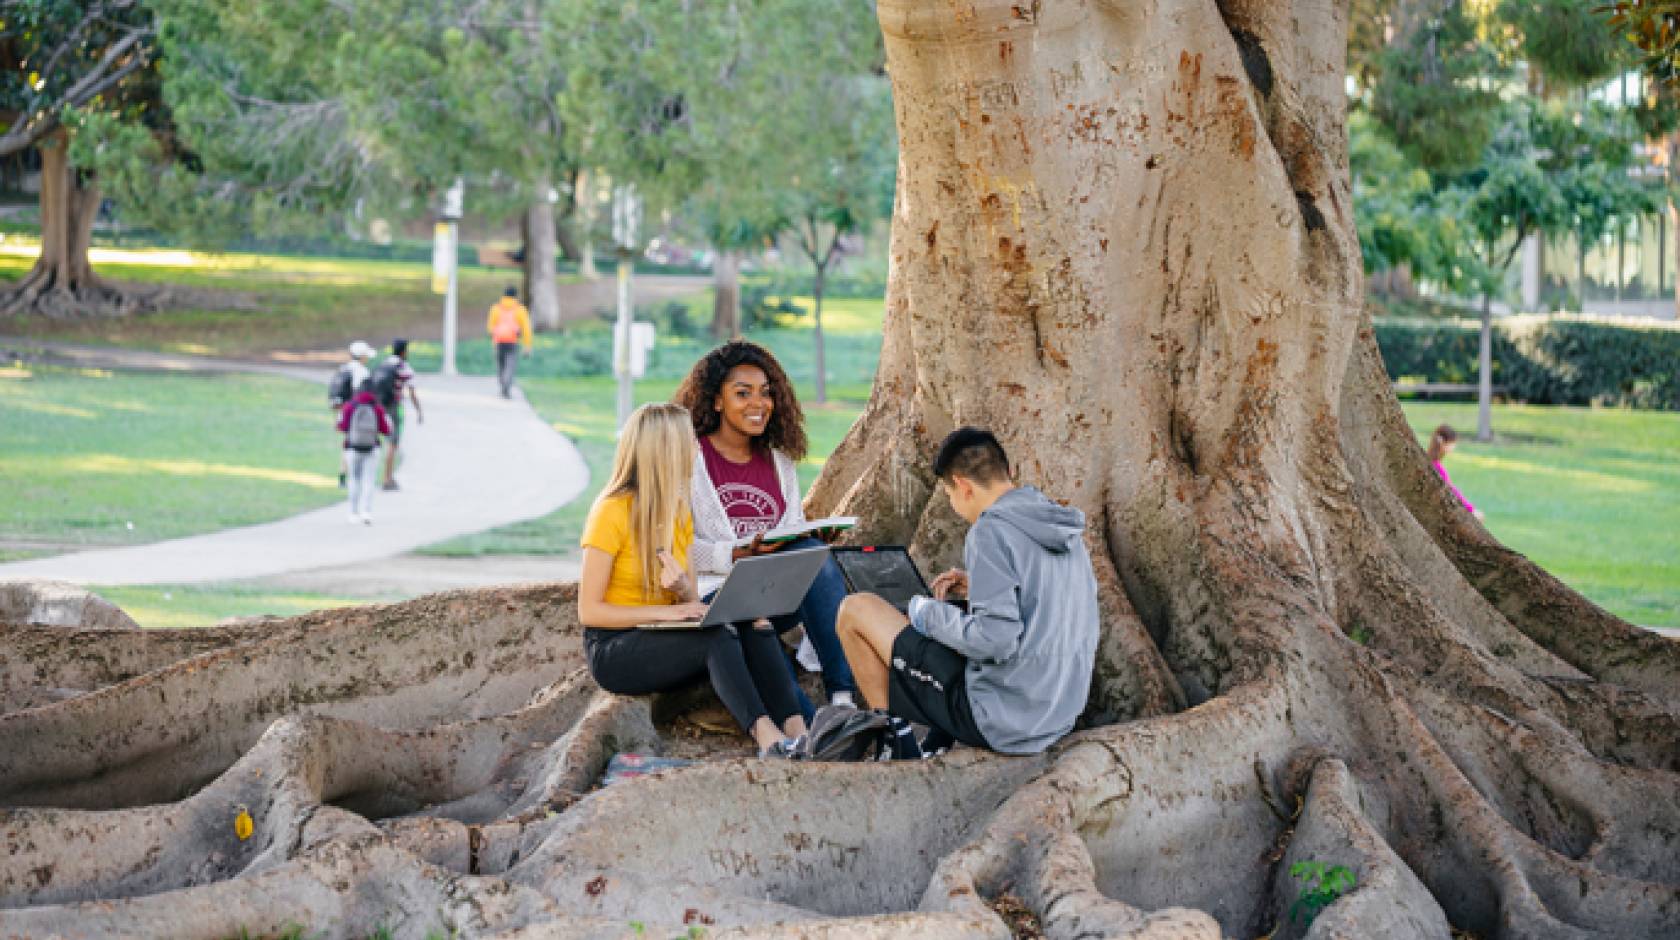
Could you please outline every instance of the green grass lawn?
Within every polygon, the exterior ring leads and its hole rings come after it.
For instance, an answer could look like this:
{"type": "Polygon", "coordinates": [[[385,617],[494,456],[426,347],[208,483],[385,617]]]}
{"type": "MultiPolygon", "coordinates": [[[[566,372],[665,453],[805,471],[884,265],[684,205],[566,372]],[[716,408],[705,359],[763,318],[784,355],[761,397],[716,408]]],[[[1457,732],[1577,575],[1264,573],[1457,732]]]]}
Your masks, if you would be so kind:
{"type": "MultiPolygon", "coordinates": [[[[316,258],[242,253],[207,254],[174,249],[94,249],[93,258],[99,276],[147,288],[170,286],[203,292],[196,305],[139,317],[58,321],[39,318],[8,321],[2,329],[36,339],[229,357],[255,357],[281,350],[329,349],[357,336],[381,346],[392,337],[442,329],[442,298],[430,292],[430,264],[379,260],[316,258]]],[[[459,274],[462,310],[485,310],[518,273],[465,266],[459,274]]],[[[37,249],[31,242],[13,237],[0,247],[0,288],[29,272],[37,249]]]]}
{"type": "Polygon", "coordinates": [[[342,498],[336,484],[335,437],[322,393],[306,384],[277,377],[122,373],[18,363],[0,366],[0,518],[0,548],[37,554],[42,544],[74,547],[141,543],[269,521],[326,505],[342,498]]]}
{"type": "Polygon", "coordinates": [[[1601,605],[1634,623],[1680,628],[1680,495],[1680,413],[1509,405],[1494,408],[1495,442],[1481,445],[1470,439],[1477,424],[1475,404],[1407,403],[1404,410],[1421,442],[1440,423],[1452,424],[1460,434],[1460,444],[1444,463],[1454,482],[1485,515],[1485,523],[1492,533],[1601,605]]]}

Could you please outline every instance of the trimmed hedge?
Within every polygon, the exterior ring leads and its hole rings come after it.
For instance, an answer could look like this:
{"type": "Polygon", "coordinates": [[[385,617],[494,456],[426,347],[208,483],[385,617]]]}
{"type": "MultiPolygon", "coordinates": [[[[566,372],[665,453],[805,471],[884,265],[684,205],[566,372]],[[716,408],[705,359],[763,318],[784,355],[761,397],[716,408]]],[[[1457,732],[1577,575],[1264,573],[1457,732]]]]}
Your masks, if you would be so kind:
{"type": "MultiPolygon", "coordinates": [[[[1493,383],[1504,387],[1509,398],[1536,404],[1605,405],[1680,411],[1680,327],[1566,315],[1508,317],[1495,321],[1493,336],[1493,383]]],[[[1435,383],[1472,383],[1476,381],[1480,326],[1476,320],[1403,320],[1379,318],[1372,321],[1384,363],[1390,377],[1417,376],[1435,383]]]]}

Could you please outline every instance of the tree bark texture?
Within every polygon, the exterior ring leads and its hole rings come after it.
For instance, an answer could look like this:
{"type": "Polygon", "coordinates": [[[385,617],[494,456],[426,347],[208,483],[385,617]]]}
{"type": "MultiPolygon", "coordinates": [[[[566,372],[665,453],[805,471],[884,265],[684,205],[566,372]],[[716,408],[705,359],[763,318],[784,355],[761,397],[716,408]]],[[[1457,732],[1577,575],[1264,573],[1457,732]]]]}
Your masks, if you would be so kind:
{"type": "Polygon", "coordinates": [[[739,252],[728,249],[718,249],[713,266],[714,307],[711,331],[715,339],[726,340],[741,334],[741,320],[739,274],[739,252]]]}
{"type": "Polygon", "coordinates": [[[1344,7],[1329,0],[986,3],[879,2],[902,145],[884,345],[872,401],[813,489],[807,511],[857,513],[860,541],[908,543],[927,569],[957,561],[963,530],[927,473],[932,448],[951,427],[974,422],[998,431],[1021,479],[1085,511],[1105,623],[1084,727],[1041,756],[1007,757],[965,749],[925,763],[799,764],[739,760],[722,744],[704,765],[592,791],[613,751],[694,752],[672,723],[692,696],[605,696],[580,673],[572,587],[463,592],[196,634],[11,627],[1,635],[0,806],[0,927],[19,938],[128,932],[202,938],[271,933],[296,922],[323,936],[625,936],[634,921],[663,936],[700,924],[721,937],[1007,937],[1006,900],[1050,937],[1655,937],[1680,933],[1680,646],[1610,617],[1492,538],[1443,489],[1404,423],[1363,313],[1343,133],[1344,7]],[[1290,914],[1303,891],[1296,861],[1347,867],[1357,882],[1307,924],[1290,914]],[[232,827],[242,807],[256,824],[246,841],[232,827]]]}
{"type": "Polygon", "coordinates": [[[123,315],[151,308],[154,298],[120,291],[99,279],[92,270],[89,255],[91,236],[101,199],[97,184],[72,166],[68,158],[69,134],[61,129],[47,136],[40,144],[42,164],[39,202],[42,234],[41,254],[30,272],[0,295],[0,316],[36,314],[55,319],[123,315]]]}
{"type": "Polygon", "coordinates": [[[556,252],[557,248],[553,205],[547,200],[548,184],[543,182],[537,185],[537,196],[526,210],[524,222],[524,288],[533,328],[542,331],[551,331],[560,328],[561,316],[557,286],[556,252]]]}

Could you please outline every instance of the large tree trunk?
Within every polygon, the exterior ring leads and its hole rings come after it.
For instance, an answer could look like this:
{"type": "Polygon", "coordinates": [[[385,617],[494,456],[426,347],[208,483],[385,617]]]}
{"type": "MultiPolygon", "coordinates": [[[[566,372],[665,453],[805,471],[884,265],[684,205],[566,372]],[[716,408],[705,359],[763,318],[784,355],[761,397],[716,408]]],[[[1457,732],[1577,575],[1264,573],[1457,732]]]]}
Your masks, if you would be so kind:
{"type": "Polygon", "coordinates": [[[557,286],[556,261],[556,233],[552,203],[547,200],[548,184],[542,181],[537,188],[537,196],[526,210],[523,223],[524,241],[524,287],[534,330],[551,331],[559,328],[561,316],[557,286]]]}
{"type": "Polygon", "coordinates": [[[25,277],[0,296],[0,316],[34,313],[54,318],[123,315],[147,307],[147,297],[123,293],[100,280],[93,272],[89,258],[91,234],[101,200],[99,189],[90,177],[80,174],[68,161],[68,134],[60,129],[42,141],[40,148],[42,160],[40,199],[42,246],[37,262],[25,277]]]}
{"type": "Polygon", "coordinates": [[[9,936],[267,933],[297,922],[324,936],[621,936],[631,920],[670,936],[695,923],[746,927],[741,936],[913,937],[1008,936],[993,907],[1005,894],[1051,937],[1298,936],[1296,861],[1346,866],[1358,886],[1317,915],[1312,937],[1636,937],[1680,932],[1680,647],[1612,618],[1496,542],[1445,493],[1405,426],[1364,319],[1345,162],[1342,9],[1328,0],[1056,4],[879,2],[902,143],[885,342],[873,400],[814,488],[808,510],[858,513],[862,540],[905,540],[928,567],[955,561],[963,532],[926,470],[932,446],[957,423],[985,423],[1004,439],[1021,478],[1085,511],[1105,623],[1085,729],[1036,758],[960,751],[929,762],[845,766],[726,761],[587,792],[612,751],[692,747],[670,724],[682,697],[616,698],[561,673],[580,658],[570,589],[464,592],[187,638],[17,628],[0,636],[4,701],[63,700],[0,718],[0,805],[23,806],[0,819],[0,904],[9,936]],[[249,841],[232,830],[241,806],[256,821],[249,841]]]}
{"type": "Polygon", "coordinates": [[[723,340],[738,336],[741,331],[739,275],[739,252],[727,249],[718,249],[713,266],[714,312],[711,332],[714,339],[723,340]]]}

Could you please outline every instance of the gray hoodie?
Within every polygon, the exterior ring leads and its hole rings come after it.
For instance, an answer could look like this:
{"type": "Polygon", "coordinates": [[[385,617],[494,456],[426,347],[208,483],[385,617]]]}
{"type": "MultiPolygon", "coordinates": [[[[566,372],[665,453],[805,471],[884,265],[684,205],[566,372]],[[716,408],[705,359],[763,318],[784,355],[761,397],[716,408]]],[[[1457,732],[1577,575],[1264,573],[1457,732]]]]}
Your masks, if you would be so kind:
{"type": "Polygon", "coordinates": [[[1032,487],[1019,487],[1004,494],[982,514],[965,538],[964,559],[969,578],[970,613],[923,596],[912,600],[909,612],[913,627],[969,659],[966,676],[970,704],[977,727],[995,750],[1007,753],[1039,753],[1069,732],[1086,703],[1099,635],[1099,619],[1094,576],[1082,533],[1086,521],[1082,512],[1056,504],[1032,487]]]}

